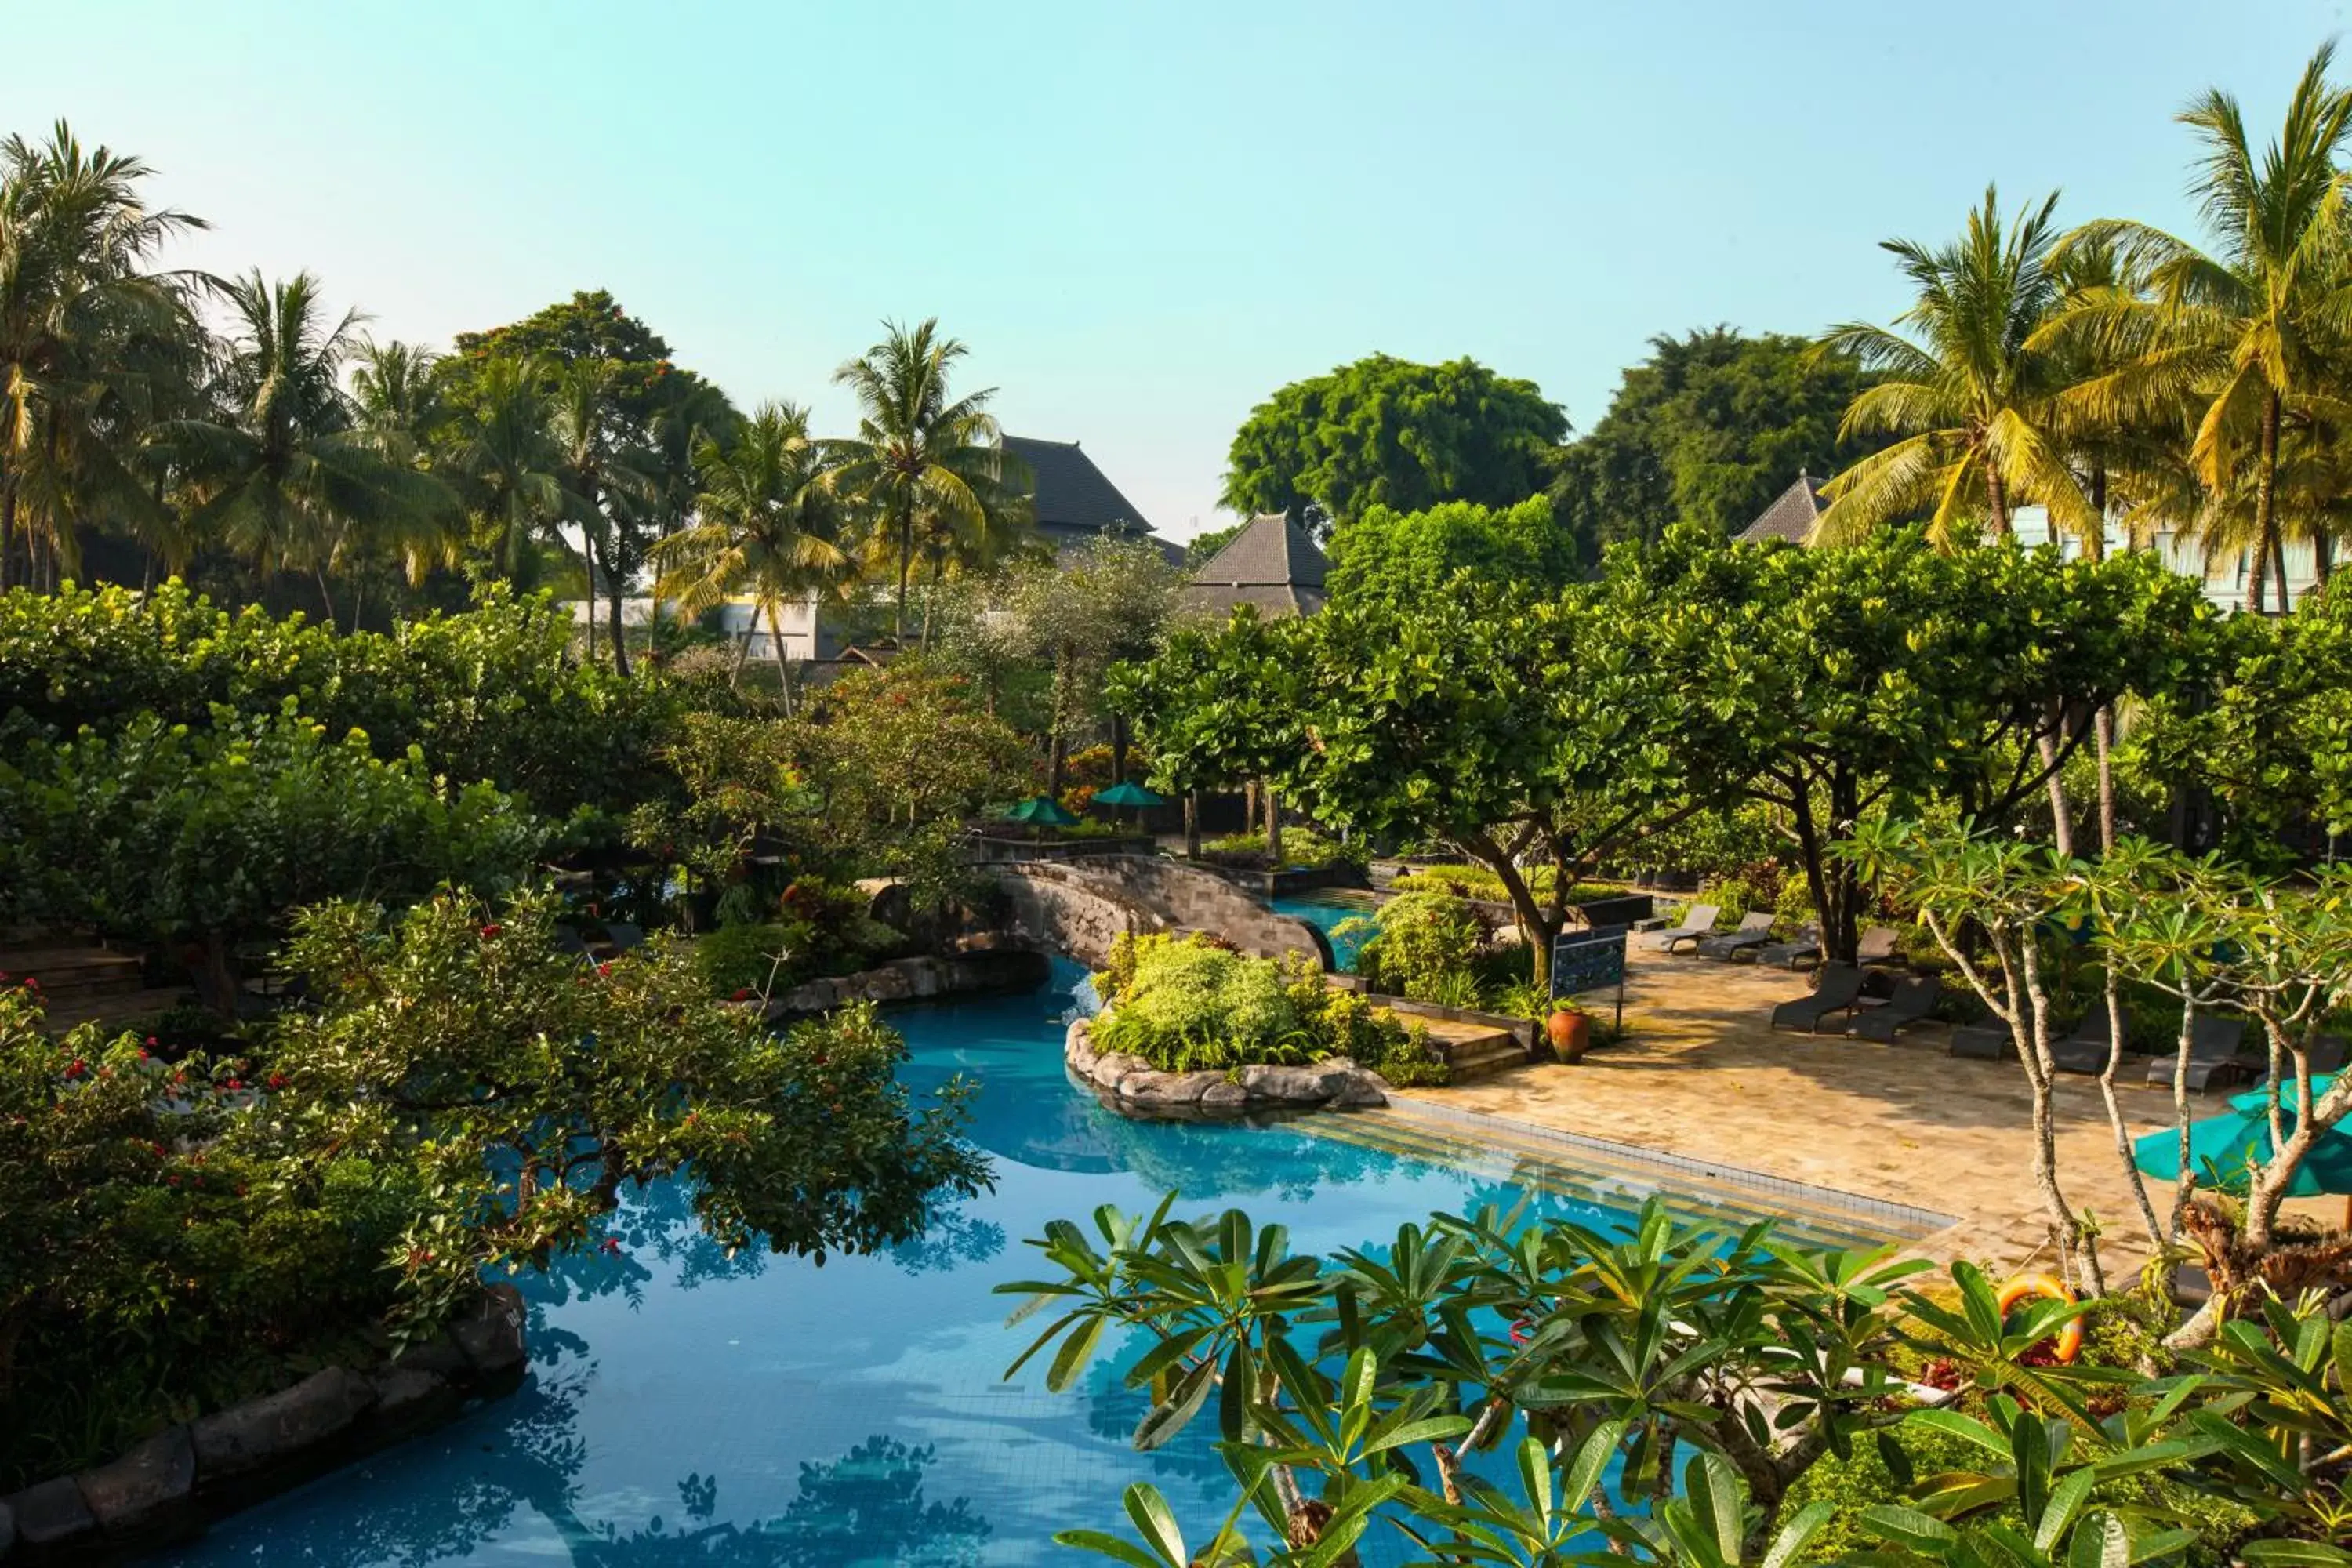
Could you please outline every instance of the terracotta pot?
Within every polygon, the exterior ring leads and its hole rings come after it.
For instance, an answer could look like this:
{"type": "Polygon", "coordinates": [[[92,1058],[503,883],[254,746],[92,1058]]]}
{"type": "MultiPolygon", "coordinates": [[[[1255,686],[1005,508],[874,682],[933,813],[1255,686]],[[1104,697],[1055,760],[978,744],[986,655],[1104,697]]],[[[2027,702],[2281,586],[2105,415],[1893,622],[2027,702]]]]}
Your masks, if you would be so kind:
{"type": "Polygon", "coordinates": [[[1547,1035],[1556,1053],[1562,1061],[1571,1063],[1579,1061],[1588,1049],[1590,1038],[1590,1019],[1581,1013],[1566,1010],[1552,1013],[1547,1022],[1547,1035]]]}

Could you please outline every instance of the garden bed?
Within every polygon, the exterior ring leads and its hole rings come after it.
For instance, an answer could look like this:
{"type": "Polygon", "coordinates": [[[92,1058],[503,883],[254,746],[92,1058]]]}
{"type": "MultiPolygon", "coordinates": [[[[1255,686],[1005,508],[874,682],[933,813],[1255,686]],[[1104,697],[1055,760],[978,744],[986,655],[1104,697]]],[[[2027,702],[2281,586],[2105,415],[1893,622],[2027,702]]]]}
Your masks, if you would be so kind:
{"type": "Polygon", "coordinates": [[[1095,1048],[1092,1021],[1082,1017],[1069,1025],[1064,1057],[1073,1075],[1092,1089],[1107,1106],[1123,1115],[1150,1120],[1230,1120],[1267,1113],[1385,1106],[1390,1085],[1379,1074],[1340,1056],[1300,1065],[1255,1064],[1220,1070],[1168,1071],[1156,1068],[1137,1055],[1095,1048]]]}

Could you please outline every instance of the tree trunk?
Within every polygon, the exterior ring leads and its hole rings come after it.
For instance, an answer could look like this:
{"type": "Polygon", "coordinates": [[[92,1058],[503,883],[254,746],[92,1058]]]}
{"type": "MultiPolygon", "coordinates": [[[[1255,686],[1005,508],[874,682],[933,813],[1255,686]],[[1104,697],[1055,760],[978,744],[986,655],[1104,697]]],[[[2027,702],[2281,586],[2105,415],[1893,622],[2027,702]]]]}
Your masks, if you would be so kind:
{"type": "Polygon", "coordinates": [[[314,569],[314,578],[321,596],[323,622],[329,631],[332,631],[337,624],[335,611],[324,568],[320,566],[314,569]]]}
{"type": "Polygon", "coordinates": [[[1188,858],[1197,860],[1202,854],[1199,816],[1199,791],[1187,789],[1183,797],[1183,825],[1185,854],[1188,858]]]}
{"type": "Polygon", "coordinates": [[[587,611],[585,619],[586,632],[586,663],[593,668],[597,662],[599,605],[596,562],[593,534],[583,529],[583,557],[585,562],[584,596],[587,611]]]}
{"type": "Polygon", "coordinates": [[[2266,398],[2262,420],[2258,462],[2255,527],[2257,535],[2250,587],[2249,606],[2254,614],[2266,613],[2264,576],[2278,542],[2275,511],[2275,486],[2281,401],[2274,392],[2266,398]]]}
{"type": "Polygon", "coordinates": [[[1279,869],[1283,864],[1283,826],[1279,794],[1268,784],[1263,791],[1265,807],[1266,851],[1269,869],[1279,869]]]}
{"type": "Polygon", "coordinates": [[[737,637],[737,651],[730,680],[730,690],[740,689],[740,681],[747,662],[750,646],[755,632],[755,624],[748,627],[737,637]]]}
{"type": "Polygon", "coordinates": [[[1111,764],[1114,786],[1127,782],[1129,732],[1124,716],[1114,712],[1111,717],[1112,744],[1111,764]]]}
{"type": "Polygon", "coordinates": [[[1991,528],[1996,538],[2006,540],[2012,536],[2012,527],[2005,483],[1988,456],[1985,461],[1985,475],[1991,528]]]}
{"type": "Polygon", "coordinates": [[[907,509],[900,519],[900,545],[894,621],[894,644],[901,648],[904,644],[904,626],[913,552],[912,521],[911,509],[907,509]]]}
{"type": "Polygon", "coordinates": [[[626,588],[608,551],[605,573],[609,617],[609,630],[615,671],[625,679],[633,673],[625,647],[624,605],[626,588]]]}
{"type": "Polygon", "coordinates": [[[2277,594],[2279,612],[2284,616],[2291,608],[2287,572],[2284,552],[2284,542],[2283,538],[2274,542],[2273,554],[2274,579],[2277,594]]]}
{"type": "Polygon", "coordinates": [[[772,640],[772,649],[784,715],[789,718],[793,716],[794,708],[789,668],[779,620],[772,601],[765,607],[772,640]]]}
{"type": "Polygon", "coordinates": [[[2324,523],[2315,533],[2313,542],[2315,585],[2325,588],[2332,574],[2333,541],[2324,523]]]}
{"type": "Polygon", "coordinates": [[[2047,774],[2046,788],[2053,815],[2053,843],[2059,854],[2072,859],[2075,853],[2070,809],[2063,784],[2058,742],[2054,731],[2046,729],[2038,739],[2037,747],[2042,765],[2047,774]]]}
{"type": "Polygon", "coordinates": [[[0,472],[0,592],[10,587],[12,557],[16,534],[16,495],[14,477],[5,472],[0,472]]]}
{"type": "Polygon", "coordinates": [[[209,929],[203,935],[202,984],[207,1005],[223,1019],[233,1022],[236,1019],[239,988],[232,954],[225,933],[209,929]]]}

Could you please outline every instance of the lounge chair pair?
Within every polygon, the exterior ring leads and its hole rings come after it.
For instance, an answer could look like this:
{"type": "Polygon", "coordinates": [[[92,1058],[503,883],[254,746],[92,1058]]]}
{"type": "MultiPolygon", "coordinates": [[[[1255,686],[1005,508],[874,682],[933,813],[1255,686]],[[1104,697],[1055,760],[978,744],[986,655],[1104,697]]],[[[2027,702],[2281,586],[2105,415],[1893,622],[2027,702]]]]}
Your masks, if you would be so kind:
{"type": "MultiPolygon", "coordinates": [[[[1755,962],[1761,965],[1796,970],[1815,967],[1823,957],[1818,928],[1807,927],[1797,939],[1780,942],[1769,942],[1754,950],[1755,962]]],[[[1882,966],[1901,962],[1894,954],[1898,934],[1895,927],[1871,927],[1860,936],[1854,963],[1863,967],[1882,966]]]]}
{"type": "Polygon", "coordinates": [[[1632,939],[1644,951],[1674,952],[1681,942],[1687,941],[1695,943],[1709,936],[1720,910],[1718,905],[1696,903],[1685,908],[1681,924],[1661,930],[1638,933],[1632,939]]]}
{"type": "Polygon", "coordinates": [[[1932,975],[1901,980],[1895,984],[1891,998],[1885,1005],[1855,1013],[1847,1033],[1856,1037],[1892,1044],[1905,1026],[1928,1018],[1940,997],[1941,982],[1932,975]]]}
{"type": "Polygon", "coordinates": [[[1931,976],[1898,981],[1890,999],[1882,1005],[1864,1007],[1860,991],[1866,975],[1859,966],[1832,962],[1822,967],[1817,987],[1811,994],[1778,1005],[1771,1016],[1772,1028],[1801,1027],[1814,1034],[1832,1032],[1826,1026],[1832,1017],[1843,1014],[1843,1031],[1855,1037],[1892,1044],[1906,1026],[1928,1017],[1940,996],[1940,981],[1931,976]]]}
{"type": "MultiPolygon", "coordinates": [[[[2095,1076],[2105,1071],[2109,1051],[2107,1019],[2104,1005],[2087,1013],[2071,1035],[2052,1043],[2052,1059],[2057,1070],[2095,1076]]],[[[1955,1057],[1984,1060],[2014,1059],[2018,1051],[2009,1026],[1990,1016],[1976,1023],[1954,1027],[1947,1052],[1955,1057]]]]}
{"type": "Polygon", "coordinates": [[[1858,1005],[1864,974],[1856,965],[1832,962],[1821,966],[1815,989],[1810,994],[1778,1005],[1771,1015],[1770,1028],[1801,1028],[1809,1033],[1827,1033],[1822,1024],[1833,1015],[1851,1014],[1858,1005]]]}

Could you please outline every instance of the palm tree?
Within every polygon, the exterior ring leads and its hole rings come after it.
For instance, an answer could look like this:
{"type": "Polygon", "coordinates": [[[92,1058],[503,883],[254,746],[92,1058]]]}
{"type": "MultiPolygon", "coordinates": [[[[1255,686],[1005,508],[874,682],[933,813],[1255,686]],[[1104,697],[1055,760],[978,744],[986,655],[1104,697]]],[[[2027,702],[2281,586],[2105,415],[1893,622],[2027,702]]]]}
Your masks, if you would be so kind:
{"type": "Polygon", "coordinates": [[[257,271],[218,286],[234,321],[217,381],[215,416],[168,422],[159,434],[189,472],[196,499],[189,526],[201,538],[215,538],[267,571],[309,572],[316,582],[329,623],[337,615],[327,575],[347,551],[378,542],[394,543],[436,525],[453,499],[439,481],[393,453],[361,424],[358,406],[341,384],[341,367],[355,350],[356,311],[332,318],[322,305],[316,278],[306,272],[272,285],[257,271]]]}
{"type": "Polygon", "coordinates": [[[1817,526],[1823,542],[1849,541],[1870,529],[1925,511],[1930,515],[1930,537],[1948,548],[1980,520],[1998,536],[2010,536],[2014,505],[2039,500],[2056,526],[2087,535],[2100,526],[2051,426],[2050,396],[2060,385],[2063,364],[2032,343],[2059,303],[2061,282],[2050,267],[2055,195],[2005,223],[1992,186],[1959,240],[1936,250],[1906,239],[1884,242],[1916,289],[1916,300],[1892,329],[1857,322],[1833,328],[1815,347],[1819,356],[1850,355],[1886,377],[1856,395],[1843,422],[1841,440],[1888,433],[1901,438],[1848,468],[1826,488],[1832,501],[1817,526]]]}
{"type": "MultiPolygon", "coordinates": [[[[381,343],[364,338],[359,343],[351,382],[361,429],[374,440],[386,458],[438,477],[438,462],[455,412],[448,395],[447,362],[429,349],[395,341],[381,343]]],[[[434,523],[408,530],[399,541],[409,582],[419,584],[433,568],[456,566],[462,556],[463,512],[453,492],[434,523]]]]}
{"type": "Polygon", "coordinates": [[[809,438],[807,411],[786,402],[760,407],[728,446],[706,435],[697,448],[697,466],[703,479],[694,524],[656,543],[654,554],[666,567],[655,592],[676,601],[693,615],[737,593],[750,593],[757,614],[767,621],[787,712],[793,700],[779,615],[782,605],[807,597],[838,596],[856,580],[856,559],[844,537],[844,510],[827,485],[821,447],[809,438]]]}
{"type": "Polygon", "coordinates": [[[51,574],[76,566],[76,525],[112,510],[143,532],[157,531],[163,509],[155,485],[138,461],[138,439],[195,364],[201,335],[188,309],[183,275],[149,271],[152,259],[172,238],[205,226],[185,214],[148,208],[139,195],[149,166],[101,146],[86,151],[62,121],[44,146],[14,136],[0,143],[0,586],[7,585],[20,533],[29,579],[45,561],[51,574]]]}
{"type": "Polygon", "coordinates": [[[467,384],[460,407],[449,428],[446,467],[478,527],[478,542],[490,551],[510,580],[526,588],[535,584],[538,546],[573,508],[562,480],[564,452],[557,432],[551,367],[541,359],[502,355],[483,360],[467,384]]]}
{"type": "Polygon", "coordinates": [[[651,482],[618,452],[618,364],[612,360],[582,358],[564,365],[555,374],[554,429],[560,446],[564,500],[583,538],[588,588],[590,656],[594,653],[596,584],[602,562],[615,671],[624,677],[630,675],[624,628],[624,605],[632,562],[624,561],[622,510],[651,500],[651,482]]]}
{"type": "Polygon", "coordinates": [[[870,519],[877,552],[896,561],[895,635],[903,647],[908,584],[919,552],[937,531],[982,533],[1005,504],[1003,455],[996,421],[986,412],[992,388],[954,399],[949,395],[950,372],[967,351],[959,340],[939,336],[935,318],[911,330],[886,321],[884,340],[836,371],[835,380],[852,388],[862,411],[856,437],[831,443],[834,489],[870,519]]]}
{"type": "Polygon", "coordinates": [[[2347,281],[2345,177],[2336,163],[2352,138],[2352,94],[2327,84],[2333,45],[2316,50],[2296,85],[2279,137],[2256,155],[2235,99],[2215,89],[2198,98],[2179,116],[2204,146],[2194,186],[2213,246],[2210,252],[2143,223],[2109,219],[2087,225],[2068,243],[2111,245],[2147,279],[2145,295],[2118,296],[2090,320],[2123,350],[2117,368],[2072,395],[2094,416],[2122,417],[2181,406],[2195,411],[2192,463],[2200,480],[2218,497],[2232,489],[2240,465],[2252,464],[2254,563],[2250,605],[2263,610],[2265,568],[2274,574],[2282,612],[2286,608],[2287,586],[2277,500],[2282,453],[2290,426],[2317,417],[2343,424],[2346,405],[2336,390],[2352,336],[2352,281],[2347,281]]]}

